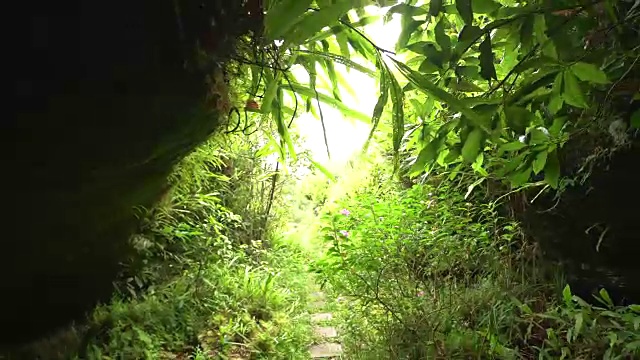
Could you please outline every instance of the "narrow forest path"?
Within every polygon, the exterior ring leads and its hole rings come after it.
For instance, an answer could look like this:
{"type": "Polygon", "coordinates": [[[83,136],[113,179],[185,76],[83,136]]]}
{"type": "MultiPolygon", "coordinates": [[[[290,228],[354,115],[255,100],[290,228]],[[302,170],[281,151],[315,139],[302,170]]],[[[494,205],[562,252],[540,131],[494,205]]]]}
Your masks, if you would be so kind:
{"type": "Polygon", "coordinates": [[[312,311],[311,320],[314,325],[313,329],[314,333],[315,343],[309,349],[310,355],[312,359],[338,359],[342,358],[343,350],[341,345],[338,340],[338,332],[332,323],[333,315],[331,312],[326,312],[328,309],[326,295],[323,291],[317,291],[311,294],[313,302],[311,306],[312,311]]]}

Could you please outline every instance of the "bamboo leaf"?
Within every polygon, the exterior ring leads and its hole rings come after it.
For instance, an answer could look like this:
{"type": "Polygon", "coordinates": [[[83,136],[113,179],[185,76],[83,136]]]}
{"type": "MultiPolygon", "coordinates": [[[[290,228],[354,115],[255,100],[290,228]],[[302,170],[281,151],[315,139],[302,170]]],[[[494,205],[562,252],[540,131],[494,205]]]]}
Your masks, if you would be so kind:
{"type": "Polygon", "coordinates": [[[474,111],[462,100],[450,94],[429,81],[428,79],[408,67],[404,64],[392,58],[395,65],[402,74],[421,91],[448,105],[453,110],[462,114],[476,126],[481,128],[488,133],[491,132],[485,123],[485,119],[474,111]]]}
{"type": "Polygon", "coordinates": [[[325,7],[313,12],[306,13],[304,17],[298,22],[292,31],[287,32],[286,43],[293,45],[297,45],[305,43],[315,34],[319,32],[325,27],[329,26],[337,22],[340,17],[352,9],[352,5],[351,1],[342,0],[329,7],[325,7]]]}
{"type": "MultiPolygon", "coordinates": [[[[323,102],[339,110],[344,114],[349,117],[365,122],[370,122],[370,116],[349,108],[341,102],[332,97],[322,93],[318,93],[318,99],[323,102]]],[[[306,86],[298,83],[292,82],[290,86],[288,84],[282,85],[286,90],[290,90],[303,96],[314,97],[316,96],[316,93],[313,89],[306,86]]]]}
{"type": "Polygon", "coordinates": [[[299,21],[301,17],[307,10],[311,4],[313,0],[283,0],[270,7],[265,17],[265,36],[269,41],[273,41],[282,37],[286,33],[299,21]]]}
{"type": "Polygon", "coordinates": [[[378,125],[383,112],[385,106],[388,100],[389,94],[390,81],[387,77],[386,67],[381,65],[380,88],[380,94],[374,109],[371,121],[372,123],[372,128],[369,135],[367,141],[367,145],[372,138],[378,125]]]}

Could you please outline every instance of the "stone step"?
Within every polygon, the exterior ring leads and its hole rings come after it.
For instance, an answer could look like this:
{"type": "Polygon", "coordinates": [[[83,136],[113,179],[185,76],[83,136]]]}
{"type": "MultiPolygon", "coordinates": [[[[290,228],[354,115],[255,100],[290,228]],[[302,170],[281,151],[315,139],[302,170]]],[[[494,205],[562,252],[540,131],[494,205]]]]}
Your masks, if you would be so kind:
{"type": "Polygon", "coordinates": [[[315,323],[329,321],[333,319],[333,315],[330,313],[317,313],[311,315],[311,321],[315,323]]]}
{"type": "Polygon", "coordinates": [[[332,338],[337,337],[337,330],[333,327],[315,327],[314,330],[315,335],[322,338],[332,338]]]}
{"type": "Polygon", "coordinates": [[[343,351],[341,345],[337,343],[325,343],[321,344],[315,345],[310,348],[311,357],[312,359],[337,357],[341,355],[343,351]]]}

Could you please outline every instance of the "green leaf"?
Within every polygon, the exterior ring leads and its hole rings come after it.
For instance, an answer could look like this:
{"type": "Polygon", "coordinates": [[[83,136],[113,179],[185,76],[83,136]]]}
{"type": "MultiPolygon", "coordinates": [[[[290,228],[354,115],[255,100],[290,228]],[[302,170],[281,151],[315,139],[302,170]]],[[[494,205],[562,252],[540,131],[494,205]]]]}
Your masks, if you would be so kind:
{"type": "Polygon", "coordinates": [[[472,25],[473,21],[473,16],[472,1],[470,0],[456,0],[455,2],[456,8],[461,17],[464,21],[466,25],[472,25]]]}
{"type": "Polygon", "coordinates": [[[559,137],[568,117],[560,117],[554,118],[552,125],[549,128],[549,132],[552,136],[557,137],[559,137]]]}
{"type": "Polygon", "coordinates": [[[572,65],[571,65],[570,69],[572,72],[578,79],[596,84],[607,84],[610,82],[605,72],[600,69],[596,66],[592,64],[582,62],[578,62],[572,65]]]}
{"type": "Polygon", "coordinates": [[[548,109],[551,115],[554,115],[558,113],[562,108],[564,104],[564,99],[561,97],[563,96],[553,95],[548,105],[548,109]]]}
{"type": "Polygon", "coordinates": [[[322,8],[317,11],[307,13],[294,28],[286,33],[285,41],[289,44],[296,45],[304,43],[310,38],[319,32],[325,27],[332,25],[343,15],[353,8],[350,1],[340,1],[329,7],[322,8]]]}
{"type": "Polygon", "coordinates": [[[499,152],[510,152],[519,150],[524,148],[528,145],[519,141],[515,141],[513,142],[507,143],[499,147],[499,152]]]}
{"type": "Polygon", "coordinates": [[[631,115],[630,122],[632,128],[639,129],[640,127],[640,109],[638,110],[637,110],[631,115]]]}
{"type": "Polygon", "coordinates": [[[381,66],[380,87],[380,94],[377,102],[374,109],[371,121],[372,123],[372,127],[369,136],[367,140],[367,145],[373,136],[379,123],[381,117],[385,106],[388,100],[389,94],[390,81],[387,77],[388,75],[385,70],[385,66],[383,65],[381,66]]]}
{"type": "Polygon", "coordinates": [[[571,305],[572,303],[572,293],[569,285],[567,284],[564,288],[562,292],[564,302],[566,303],[564,304],[571,305]]]}
{"type": "Polygon", "coordinates": [[[427,144],[420,152],[413,165],[411,169],[411,174],[417,174],[423,171],[429,165],[435,161],[438,153],[444,142],[444,137],[438,136],[427,144]]]}
{"type": "Polygon", "coordinates": [[[474,128],[468,136],[465,142],[461,152],[464,160],[469,163],[473,163],[476,159],[481,149],[481,141],[482,143],[484,132],[479,128],[474,128]]]}
{"type": "Polygon", "coordinates": [[[481,76],[486,80],[497,79],[496,69],[494,63],[494,57],[492,49],[491,40],[489,34],[487,34],[484,41],[479,45],[480,53],[479,57],[481,70],[480,72],[481,76]]]}
{"type": "Polygon", "coordinates": [[[545,182],[551,186],[552,188],[557,189],[558,187],[560,175],[560,165],[557,154],[556,149],[548,154],[546,164],[544,169],[545,177],[545,182]]]}
{"type": "Polygon", "coordinates": [[[427,14],[427,11],[420,7],[415,6],[404,3],[400,3],[390,8],[385,17],[386,18],[390,18],[392,14],[397,13],[407,17],[418,16],[427,14]]]}
{"type": "Polygon", "coordinates": [[[530,51],[533,45],[533,40],[534,16],[526,16],[523,20],[520,30],[520,40],[522,48],[522,53],[526,53],[530,51]]]}
{"type": "Polygon", "coordinates": [[[314,167],[324,174],[324,175],[332,181],[336,181],[336,179],[333,173],[332,173],[326,168],[319,163],[310,158],[308,159],[313,166],[314,167]]]}
{"type": "Polygon", "coordinates": [[[399,51],[405,47],[409,41],[412,35],[419,27],[425,23],[425,21],[412,20],[407,26],[403,27],[398,39],[396,46],[396,51],[399,51]]]}
{"type": "Polygon", "coordinates": [[[424,76],[411,69],[403,63],[395,59],[391,58],[395,65],[402,74],[421,91],[429,95],[446,104],[450,109],[463,115],[475,125],[482,128],[485,132],[489,133],[490,129],[486,126],[485,119],[470,108],[468,104],[464,101],[450,94],[446,91],[440,88],[431,82],[424,76]]]}
{"type": "Polygon", "coordinates": [[[575,107],[582,108],[587,108],[588,105],[585,99],[585,96],[580,86],[576,77],[572,72],[568,71],[564,71],[563,79],[564,81],[564,88],[563,97],[566,103],[575,107]]]}
{"type": "Polygon", "coordinates": [[[541,172],[544,168],[546,164],[548,153],[545,149],[537,154],[533,161],[532,166],[535,175],[541,172]]]}
{"type": "Polygon", "coordinates": [[[430,15],[435,17],[439,15],[442,10],[443,2],[443,0],[433,0],[429,2],[429,13],[430,15]]]}
{"type": "Polygon", "coordinates": [[[602,287],[599,291],[600,298],[601,297],[604,301],[607,306],[612,307],[614,306],[614,304],[607,291],[603,288],[602,287]]]}
{"type": "Polygon", "coordinates": [[[524,108],[513,106],[509,106],[504,109],[507,125],[517,134],[521,135],[525,134],[526,129],[531,123],[535,117],[533,113],[528,110],[524,108]]]}
{"type": "Polygon", "coordinates": [[[531,172],[531,168],[527,166],[524,167],[524,168],[509,177],[512,187],[516,188],[521,186],[527,183],[529,180],[531,172]]]}
{"type": "Polygon", "coordinates": [[[443,15],[436,25],[434,30],[435,34],[435,38],[437,43],[441,48],[445,58],[449,58],[451,51],[451,38],[446,34],[445,30],[448,26],[448,21],[443,15]]]}
{"type": "Polygon", "coordinates": [[[499,9],[502,5],[492,0],[472,0],[472,5],[473,13],[478,14],[489,14],[499,9]]]}
{"type": "MultiPolygon", "coordinates": [[[[334,107],[339,110],[344,114],[355,119],[368,123],[371,119],[370,116],[354,110],[345,105],[341,102],[332,97],[322,93],[318,93],[317,96],[319,100],[325,103],[334,107]]],[[[284,90],[290,90],[303,96],[311,97],[316,98],[316,93],[313,89],[308,87],[304,85],[292,82],[289,87],[289,84],[281,85],[284,90]]]]}
{"type": "Polygon", "coordinates": [[[301,17],[307,10],[312,3],[312,0],[283,0],[278,2],[268,10],[268,12],[265,17],[265,35],[268,40],[271,41],[278,39],[284,35],[291,27],[299,21],[301,17]]]}

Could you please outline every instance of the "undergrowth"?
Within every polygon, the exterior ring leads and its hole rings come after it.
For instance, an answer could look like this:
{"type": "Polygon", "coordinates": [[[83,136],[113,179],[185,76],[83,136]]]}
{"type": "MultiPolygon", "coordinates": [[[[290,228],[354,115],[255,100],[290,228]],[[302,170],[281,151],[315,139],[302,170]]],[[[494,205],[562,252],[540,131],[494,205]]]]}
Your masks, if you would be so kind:
{"type": "Polygon", "coordinates": [[[307,309],[309,281],[307,256],[300,246],[277,235],[284,211],[273,209],[269,201],[278,204],[279,182],[263,181],[277,176],[277,171],[258,155],[259,139],[227,138],[225,146],[218,137],[205,143],[180,163],[171,177],[162,201],[152,209],[139,209],[140,229],[131,240],[133,251],[124,268],[113,299],[95,308],[85,325],[79,324],[65,332],[73,335],[75,342],[68,340],[43,342],[31,348],[30,354],[19,358],[70,359],[306,359],[306,348],[311,340],[310,322],[307,309]]]}
{"type": "Polygon", "coordinates": [[[349,359],[559,359],[626,359],[640,356],[640,306],[616,307],[604,288],[591,304],[573,295],[569,286],[563,287],[562,277],[556,267],[543,263],[536,246],[528,242],[518,223],[500,216],[499,205],[475,195],[465,199],[464,192],[445,179],[432,180],[426,184],[403,188],[374,171],[369,183],[337,201],[332,210],[325,213],[322,235],[327,248],[326,255],[314,263],[313,268],[333,296],[340,298],[336,312],[342,325],[341,334],[349,359]]]}

